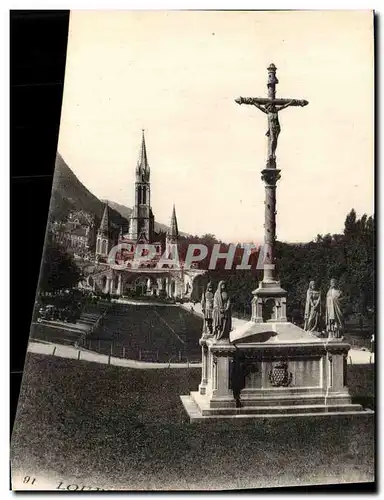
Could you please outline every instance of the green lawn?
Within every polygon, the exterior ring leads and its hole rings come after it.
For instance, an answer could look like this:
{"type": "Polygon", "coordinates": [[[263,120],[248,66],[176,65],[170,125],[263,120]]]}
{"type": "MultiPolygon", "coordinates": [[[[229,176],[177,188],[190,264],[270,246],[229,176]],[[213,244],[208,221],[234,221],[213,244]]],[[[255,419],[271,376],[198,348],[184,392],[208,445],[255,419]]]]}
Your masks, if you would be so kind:
{"type": "Polygon", "coordinates": [[[200,359],[201,348],[198,343],[202,331],[203,323],[202,319],[180,307],[168,306],[121,304],[115,304],[98,329],[88,338],[84,345],[86,348],[107,354],[111,352],[116,356],[122,357],[124,352],[126,358],[133,359],[140,359],[139,351],[147,351],[148,361],[157,361],[168,362],[170,358],[178,359],[180,355],[183,359],[187,358],[191,361],[200,359]]]}
{"type": "Polygon", "coordinates": [[[40,323],[33,324],[31,334],[32,338],[43,340],[55,343],[73,345],[76,341],[84,348],[108,355],[146,361],[160,362],[177,361],[200,361],[201,349],[198,342],[202,332],[203,320],[181,307],[169,306],[122,304],[115,304],[93,333],[83,338],[81,332],[71,331],[40,323]]]}
{"type": "MultiPolygon", "coordinates": [[[[374,418],[344,417],[320,419],[293,419],[289,421],[227,422],[190,424],[178,396],[197,389],[200,377],[200,369],[133,370],[47,356],[29,354],[26,369],[31,376],[23,388],[17,425],[13,437],[12,461],[15,472],[21,469],[32,475],[39,471],[59,480],[111,489],[225,489],[368,481],[374,480],[374,418]]],[[[371,365],[349,366],[348,378],[352,394],[371,404],[373,395],[373,369],[371,365]]]]}

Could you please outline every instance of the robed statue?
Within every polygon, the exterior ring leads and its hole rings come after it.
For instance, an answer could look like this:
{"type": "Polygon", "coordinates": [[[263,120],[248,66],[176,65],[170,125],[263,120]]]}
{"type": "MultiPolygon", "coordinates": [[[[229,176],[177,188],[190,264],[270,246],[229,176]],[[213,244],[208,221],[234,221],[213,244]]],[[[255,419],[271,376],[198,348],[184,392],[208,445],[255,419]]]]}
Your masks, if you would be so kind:
{"type": "Polygon", "coordinates": [[[201,302],[202,311],[204,316],[204,327],[203,334],[213,335],[213,315],[214,297],[213,286],[211,282],[209,282],[206,289],[203,293],[202,297],[201,302]]]}
{"type": "Polygon", "coordinates": [[[305,321],[304,326],[304,330],[314,332],[320,331],[321,313],[321,296],[320,291],[316,290],[315,281],[310,281],[306,296],[305,312],[304,317],[305,321]]]}
{"type": "Polygon", "coordinates": [[[330,287],[327,293],[326,300],[326,329],[330,338],[341,338],[341,331],[343,327],[343,319],[341,307],[341,299],[342,293],[337,287],[335,279],[331,279],[330,283],[330,287]]]}
{"type": "Polygon", "coordinates": [[[229,339],[229,334],[232,328],[231,313],[231,304],[226,287],[225,281],[220,281],[214,296],[213,315],[213,330],[216,340],[225,339],[229,339]]]}

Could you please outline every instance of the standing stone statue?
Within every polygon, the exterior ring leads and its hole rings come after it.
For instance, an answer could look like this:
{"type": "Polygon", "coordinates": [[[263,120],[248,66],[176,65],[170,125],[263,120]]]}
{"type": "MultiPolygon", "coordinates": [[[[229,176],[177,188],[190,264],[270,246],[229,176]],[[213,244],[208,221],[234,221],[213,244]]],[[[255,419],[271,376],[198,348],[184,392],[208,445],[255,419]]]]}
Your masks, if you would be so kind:
{"type": "Polygon", "coordinates": [[[225,339],[229,339],[229,334],[232,328],[231,317],[231,304],[226,287],[225,281],[220,281],[217,289],[214,296],[213,315],[213,330],[216,340],[225,339]]]}
{"type": "Polygon", "coordinates": [[[343,320],[341,306],[341,297],[342,293],[337,287],[335,279],[331,279],[330,283],[330,287],[327,293],[326,300],[326,329],[330,338],[340,338],[343,325],[343,320]]]}
{"type": "Polygon", "coordinates": [[[306,297],[305,313],[304,317],[305,321],[304,326],[304,330],[314,332],[320,331],[321,313],[321,296],[320,291],[316,290],[315,281],[310,281],[309,286],[306,297]]]}
{"type": "Polygon", "coordinates": [[[211,335],[213,334],[213,311],[214,299],[213,286],[211,282],[209,282],[205,292],[203,292],[201,303],[202,310],[204,317],[204,329],[203,333],[211,335]]]}

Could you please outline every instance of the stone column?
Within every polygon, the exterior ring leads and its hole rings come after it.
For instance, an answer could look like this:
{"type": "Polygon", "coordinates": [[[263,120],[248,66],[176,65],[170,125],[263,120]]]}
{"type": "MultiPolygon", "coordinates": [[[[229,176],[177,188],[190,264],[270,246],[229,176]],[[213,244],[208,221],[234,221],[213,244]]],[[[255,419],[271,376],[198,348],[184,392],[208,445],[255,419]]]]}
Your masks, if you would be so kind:
{"type": "Polygon", "coordinates": [[[269,167],[262,171],[262,179],[265,183],[265,201],[264,246],[264,251],[263,253],[264,261],[263,282],[274,282],[275,280],[274,266],[275,260],[276,223],[276,183],[280,176],[280,171],[275,167],[271,168],[269,167]]]}
{"type": "Polygon", "coordinates": [[[329,357],[331,382],[330,386],[332,391],[340,392],[345,388],[344,379],[344,358],[343,354],[330,354],[329,357]]]}
{"type": "Polygon", "coordinates": [[[111,278],[109,277],[107,277],[105,286],[104,293],[110,293],[111,282],[111,278]]]}
{"type": "Polygon", "coordinates": [[[255,296],[252,300],[252,315],[251,320],[256,323],[263,322],[262,309],[262,298],[258,297],[255,296]]]}
{"type": "Polygon", "coordinates": [[[180,280],[178,279],[176,279],[175,282],[175,298],[178,298],[183,296],[182,284],[180,280]]]}
{"type": "Polygon", "coordinates": [[[118,276],[118,285],[116,294],[120,296],[122,295],[122,276],[120,273],[118,276]]]}
{"type": "Polygon", "coordinates": [[[213,395],[215,398],[226,397],[231,396],[231,400],[232,399],[232,395],[229,389],[229,366],[230,368],[229,358],[227,355],[223,356],[214,356],[214,364],[216,364],[215,371],[215,384],[213,388],[213,395]]]}
{"type": "Polygon", "coordinates": [[[208,360],[208,348],[206,342],[206,341],[203,336],[199,341],[200,346],[201,344],[202,350],[202,375],[201,382],[199,386],[199,392],[201,395],[205,395],[207,391],[208,377],[208,371],[209,367],[208,360]]]}

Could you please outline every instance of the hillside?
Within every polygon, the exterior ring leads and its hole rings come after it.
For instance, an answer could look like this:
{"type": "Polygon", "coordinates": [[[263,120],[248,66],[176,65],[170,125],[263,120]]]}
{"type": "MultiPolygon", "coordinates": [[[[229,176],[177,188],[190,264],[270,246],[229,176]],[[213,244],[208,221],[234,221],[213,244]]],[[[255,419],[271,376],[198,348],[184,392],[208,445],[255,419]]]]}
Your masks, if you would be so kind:
{"type": "Polygon", "coordinates": [[[132,209],[123,205],[122,205],[110,200],[102,199],[101,201],[105,202],[104,203],[108,201],[109,206],[118,212],[120,215],[128,220],[130,219],[132,213],[132,209]]]}
{"type": "MultiPolygon", "coordinates": [[[[71,210],[82,210],[92,213],[96,216],[96,226],[99,225],[104,209],[104,203],[89,191],[78,179],[65,162],[59,153],[57,153],[53,183],[49,218],[55,220],[64,220],[71,210]]],[[[128,221],[117,211],[111,207],[109,214],[112,228],[116,229],[123,225],[127,225],[128,221]]]]}
{"type": "MultiPolygon", "coordinates": [[[[71,210],[82,210],[96,215],[96,227],[98,227],[102,217],[106,200],[100,200],[87,189],[76,176],[69,167],[59,153],[57,153],[55,165],[55,170],[53,183],[49,217],[52,220],[64,220],[71,210]]],[[[112,228],[116,230],[123,226],[127,228],[132,209],[112,201],[108,200],[110,220],[112,228]]],[[[164,224],[155,222],[155,232],[167,232],[168,226],[164,224]]],[[[187,233],[179,232],[183,236],[188,236],[187,233]]]]}

